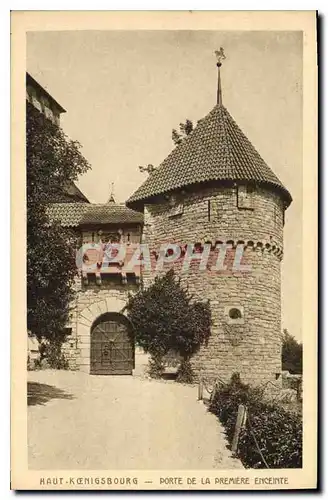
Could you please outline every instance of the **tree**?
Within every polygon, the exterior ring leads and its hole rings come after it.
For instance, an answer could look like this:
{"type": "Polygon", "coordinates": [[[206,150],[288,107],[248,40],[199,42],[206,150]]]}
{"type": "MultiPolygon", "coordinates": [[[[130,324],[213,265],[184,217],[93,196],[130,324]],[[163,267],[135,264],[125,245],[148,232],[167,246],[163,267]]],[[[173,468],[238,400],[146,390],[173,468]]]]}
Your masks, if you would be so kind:
{"type": "MultiPolygon", "coordinates": [[[[172,129],[172,139],[175,145],[179,144],[192,132],[194,128],[193,123],[191,120],[187,119],[185,123],[181,123],[179,124],[179,128],[180,132],[179,133],[176,129],[172,129]]],[[[144,173],[145,172],[149,175],[153,173],[156,169],[156,167],[152,164],[148,164],[147,166],[143,166],[143,165],[138,167],[140,171],[140,172],[144,173]]]]}
{"type": "Polygon", "coordinates": [[[209,303],[196,302],[182,286],[181,281],[175,276],[173,268],[161,277],[156,277],[152,285],[145,289],[141,289],[134,295],[130,296],[126,307],[128,317],[131,322],[137,344],[143,347],[145,351],[150,353],[152,357],[152,370],[154,376],[161,373],[163,356],[172,350],[180,354],[183,360],[180,367],[178,379],[187,382],[192,380],[192,374],[189,359],[199,349],[200,345],[206,342],[210,334],[211,318],[209,303]]]}
{"type": "Polygon", "coordinates": [[[287,329],[284,328],[282,338],[282,369],[288,371],[293,374],[302,374],[302,368],[303,348],[302,343],[298,343],[296,339],[289,333],[287,329]]]}
{"type": "Polygon", "coordinates": [[[81,146],[78,142],[70,140],[58,126],[53,123],[27,102],[26,125],[27,181],[27,328],[40,339],[45,338],[57,345],[62,340],[64,328],[68,320],[70,303],[74,296],[74,279],[77,273],[75,260],[76,236],[73,232],[50,221],[47,212],[47,205],[60,199],[64,186],[69,182],[77,180],[78,176],[88,170],[90,166],[80,151],[81,146]]]}
{"type": "Polygon", "coordinates": [[[181,143],[193,130],[193,123],[191,120],[187,119],[185,123],[180,123],[179,126],[180,133],[175,129],[172,130],[172,139],[175,145],[177,145],[181,143]]]}

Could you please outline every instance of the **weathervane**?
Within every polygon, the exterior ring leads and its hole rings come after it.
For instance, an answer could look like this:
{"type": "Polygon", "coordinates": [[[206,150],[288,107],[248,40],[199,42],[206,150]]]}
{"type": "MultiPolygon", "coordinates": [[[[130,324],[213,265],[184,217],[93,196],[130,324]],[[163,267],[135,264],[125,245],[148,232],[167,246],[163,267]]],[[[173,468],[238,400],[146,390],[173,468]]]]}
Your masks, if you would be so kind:
{"type": "Polygon", "coordinates": [[[227,58],[226,57],[224,53],[224,49],[220,46],[220,50],[216,50],[215,53],[217,59],[218,75],[217,97],[217,103],[220,107],[222,104],[222,92],[221,85],[220,68],[222,64],[222,61],[227,58]]]}
{"type": "Polygon", "coordinates": [[[217,50],[216,49],[215,54],[217,58],[217,66],[220,67],[221,67],[222,63],[223,60],[227,58],[226,57],[224,53],[224,50],[221,46],[219,51],[217,50]]]}

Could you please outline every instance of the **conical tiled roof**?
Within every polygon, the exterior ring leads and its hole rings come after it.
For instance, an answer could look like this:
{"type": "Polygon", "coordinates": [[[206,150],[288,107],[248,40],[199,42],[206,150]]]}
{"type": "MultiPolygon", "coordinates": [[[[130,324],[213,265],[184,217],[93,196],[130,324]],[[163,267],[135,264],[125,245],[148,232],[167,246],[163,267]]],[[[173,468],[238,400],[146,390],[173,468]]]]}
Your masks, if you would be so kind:
{"type": "Polygon", "coordinates": [[[200,183],[215,181],[230,181],[252,183],[266,186],[279,192],[288,206],[292,200],[291,195],[278,178],[267,165],[223,105],[216,105],[208,115],[200,121],[192,133],[178,145],[127,201],[126,204],[132,208],[140,206],[154,197],[173,190],[200,183]]]}

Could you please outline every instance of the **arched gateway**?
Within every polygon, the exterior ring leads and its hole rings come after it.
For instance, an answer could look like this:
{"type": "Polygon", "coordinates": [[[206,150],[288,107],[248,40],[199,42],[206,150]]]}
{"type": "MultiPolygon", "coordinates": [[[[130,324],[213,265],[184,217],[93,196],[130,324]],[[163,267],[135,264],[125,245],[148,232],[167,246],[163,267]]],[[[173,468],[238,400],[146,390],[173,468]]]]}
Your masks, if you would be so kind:
{"type": "Polygon", "coordinates": [[[134,368],[134,343],[129,322],[123,314],[117,313],[106,313],[98,317],[91,327],[90,371],[90,374],[99,375],[131,375],[134,368]]]}
{"type": "Polygon", "coordinates": [[[134,367],[134,340],[131,333],[130,321],[125,316],[125,309],[126,301],[120,298],[109,295],[106,299],[99,300],[94,302],[80,311],[77,320],[77,331],[79,355],[78,364],[79,370],[84,371],[85,373],[109,375],[124,374],[131,374],[134,367]]]}

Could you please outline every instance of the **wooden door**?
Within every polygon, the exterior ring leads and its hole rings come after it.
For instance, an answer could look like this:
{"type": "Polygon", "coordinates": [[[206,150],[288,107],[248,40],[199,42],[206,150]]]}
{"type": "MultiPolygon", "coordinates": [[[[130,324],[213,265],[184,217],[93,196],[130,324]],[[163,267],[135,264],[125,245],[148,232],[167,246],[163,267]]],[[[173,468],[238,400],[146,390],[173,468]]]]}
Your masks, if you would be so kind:
{"type": "Polygon", "coordinates": [[[91,349],[90,374],[107,375],[124,375],[122,374],[132,375],[132,371],[134,367],[134,346],[130,334],[128,325],[125,319],[120,319],[116,317],[108,317],[97,323],[92,330],[91,335],[91,349]]]}

